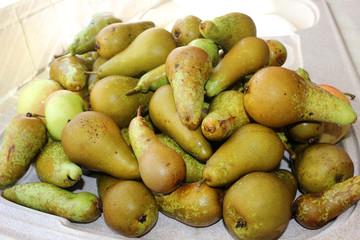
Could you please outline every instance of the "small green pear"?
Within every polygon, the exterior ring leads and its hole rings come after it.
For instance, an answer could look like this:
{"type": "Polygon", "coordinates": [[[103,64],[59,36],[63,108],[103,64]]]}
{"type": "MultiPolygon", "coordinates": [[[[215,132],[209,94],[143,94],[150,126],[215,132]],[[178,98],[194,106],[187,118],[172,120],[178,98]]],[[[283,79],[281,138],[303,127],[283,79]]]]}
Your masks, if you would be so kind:
{"type": "Polygon", "coordinates": [[[186,166],[182,156],[173,149],[167,146],[161,142],[153,131],[148,125],[145,119],[141,115],[141,107],[139,107],[137,116],[131,120],[129,127],[129,136],[131,145],[135,155],[139,163],[139,169],[141,178],[145,185],[153,192],[164,194],[169,193],[177,189],[184,180],[186,175],[186,166]]]}
{"type": "Polygon", "coordinates": [[[207,96],[212,97],[227,89],[228,89],[232,86],[243,77],[253,73],[267,64],[269,59],[269,49],[265,41],[260,38],[254,37],[244,37],[234,45],[224,57],[214,68],[213,72],[210,77],[205,86],[206,94],[207,96]]]}
{"type": "Polygon", "coordinates": [[[260,69],[254,74],[249,81],[245,90],[244,102],[246,111],[255,122],[271,127],[282,127],[300,121],[309,121],[332,122],[341,125],[347,125],[356,122],[357,115],[351,106],[324,89],[312,82],[306,80],[293,71],[283,67],[271,66],[260,69]]]}
{"type": "Polygon", "coordinates": [[[295,210],[294,217],[297,222],[302,226],[309,229],[319,229],[344,212],[360,200],[360,176],[355,176],[327,188],[320,192],[304,194],[300,195],[295,201],[293,207],[295,210]]]}
{"type": "Polygon", "coordinates": [[[32,82],[24,88],[24,89],[20,94],[17,104],[17,113],[35,113],[39,115],[44,115],[45,105],[45,101],[48,96],[55,91],[64,89],[58,82],[48,79],[39,79],[32,82]]]}
{"type": "Polygon", "coordinates": [[[271,171],[278,167],[285,151],[282,142],[274,130],[257,123],[250,123],[241,127],[232,134],[217,150],[206,163],[203,172],[203,178],[209,186],[216,187],[220,187],[234,182],[241,177],[251,172],[258,171],[271,171]]]}
{"type": "Polygon", "coordinates": [[[175,40],[178,47],[188,45],[192,40],[204,37],[201,34],[199,29],[199,25],[202,20],[199,18],[193,15],[187,15],[176,20],[173,26],[172,27],[171,32],[174,37],[175,40]]]}
{"type": "Polygon", "coordinates": [[[98,53],[104,58],[109,59],[129,46],[134,39],[142,32],[150,28],[155,27],[154,22],[150,21],[138,21],[134,22],[126,22],[114,23],[107,26],[100,30],[96,37],[96,45],[95,47],[98,53]]]}
{"type": "Polygon", "coordinates": [[[118,22],[122,22],[122,20],[113,16],[111,13],[105,12],[98,12],[93,15],[90,22],[76,35],[73,41],[69,46],[68,49],[71,55],[80,54],[95,50],[96,41],[96,37],[100,30],[106,26],[118,22]]]}
{"type": "Polygon", "coordinates": [[[216,43],[209,39],[203,38],[198,38],[193,40],[187,45],[189,46],[193,46],[198,47],[206,51],[211,59],[212,65],[214,68],[217,64],[219,59],[219,49],[216,43]]]}
{"type": "Polygon", "coordinates": [[[269,48],[270,53],[269,60],[267,64],[269,66],[282,66],[285,62],[287,58],[287,52],[286,48],[283,43],[277,40],[273,39],[267,39],[269,40],[265,40],[269,48]]]}
{"type": "Polygon", "coordinates": [[[71,161],[65,153],[62,147],[61,142],[57,141],[53,141],[46,144],[41,151],[37,156],[35,160],[35,167],[37,174],[42,181],[50,183],[55,185],[59,187],[66,188],[70,187],[77,183],[82,177],[82,169],[76,164],[71,161]]]}
{"type": "Polygon", "coordinates": [[[167,56],[176,46],[175,42],[171,33],[162,28],[155,27],[146,30],[139,34],[126,49],[117,54],[100,66],[97,72],[97,77],[102,78],[112,75],[120,75],[132,77],[138,77],[151,70],[165,63],[167,56]]]}
{"type": "Polygon", "coordinates": [[[0,188],[4,188],[13,184],[21,178],[28,170],[33,160],[45,144],[47,139],[47,132],[45,124],[40,118],[36,117],[29,113],[25,114],[21,113],[12,118],[5,130],[4,137],[1,145],[0,154],[0,188]]]}
{"type": "Polygon", "coordinates": [[[59,90],[49,95],[45,102],[45,114],[46,126],[51,136],[55,140],[61,140],[61,135],[63,129],[70,119],[71,119],[76,115],[84,111],[84,101],[79,95],[74,92],[67,90],[59,90]]]}
{"type": "Polygon", "coordinates": [[[221,189],[212,188],[205,184],[200,182],[194,182],[180,187],[171,193],[166,195],[155,196],[157,202],[159,206],[159,210],[168,217],[173,218],[187,225],[195,227],[207,227],[219,221],[222,217],[222,203],[224,194],[221,189]]]}
{"type": "Polygon", "coordinates": [[[199,28],[200,32],[204,37],[213,41],[221,46],[226,52],[230,50],[235,44],[243,38],[249,36],[256,36],[256,26],[254,22],[251,17],[243,13],[236,12],[232,12],[215,18],[211,20],[204,20],[200,23],[199,28]]]}
{"type": "Polygon", "coordinates": [[[2,193],[2,197],[8,200],[33,209],[59,216],[67,219],[73,222],[91,222],[97,219],[101,214],[100,206],[101,204],[100,199],[94,194],[87,192],[74,193],[49,183],[41,182],[28,182],[5,189],[2,193]]]}
{"type": "Polygon", "coordinates": [[[112,229],[118,233],[127,237],[140,237],[151,231],[158,219],[158,207],[153,193],[141,182],[129,180],[125,180],[117,183],[107,189],[102,200],[103,212],[105,223],[112,229]]]}
{"type": "Polygon", "coordinates": [[[234,183],[225,193],[223,207],[223,217],[226,227],[239,239],[259,240],[262,239],[278,239],[285,231],[292,216],[291,209],[292,201],[287,187],[280,179],[271,173],[263,172],[253,172],[244,176],[234,183]]]}
{"type": "Polygon", "coordinates": [[[185,151],[193,156],[197,159],[201,161],[207,161],[213,153],[212,147],[210,143],[203,135],[200,128],[193,130],[188,129],[182,122],[176,108],[172,91],[170,84],[166,84],[156,90],[151,99],[149,105],[149,114],[152,122],[157,129],[173,138],[185,151]]]}
{"type": "Polygon", "coordinates": [[[242,92],[234,90],[226,90],[218,95],[211,101],[208,113],[202,121],[201,126],[202,132],[207,139],[215,141],[220,141],[224,140],[229,137],[232,133],[242,126],[247,124],[251,121],[248,115],[245,110],[244,103],[244,95],[242,92]]]}
{"type": "Polygon", "coordinates": [[[91,170],[95,170],[106,173],[114,177],[129,179],[139,179],[140,177],[138,163],[131,148],[125,141],[121,134],[120,129],[114,120],[105,114],[93,111],[87,111],[78,114],[65,126],[62,132],[61,141],[65,153],[74,163],[91,170]]]}
{"type": "Polygon", "coordinates": [[[183,124],[187,126],[190,130],[194,130],[198,128],[202,119],[202,115],[205,91],[204,90],[204,86],[212,71],[212,65],[210,57],[203,49],[192,46],[183,46],[175,49],[169,54],[166,60],[166,74],[171,86],[177,111],[183,124]]]}

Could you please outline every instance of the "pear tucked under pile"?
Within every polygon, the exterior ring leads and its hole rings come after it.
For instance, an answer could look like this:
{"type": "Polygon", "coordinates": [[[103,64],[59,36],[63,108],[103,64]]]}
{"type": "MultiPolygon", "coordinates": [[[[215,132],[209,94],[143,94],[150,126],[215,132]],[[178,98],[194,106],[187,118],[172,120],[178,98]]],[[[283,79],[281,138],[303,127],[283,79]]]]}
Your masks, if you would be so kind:
{"type": "Polygon", "coordinates": [[[94,222],[102,213],[108,229],[127,237],[141,237],[157,227],[159,214],[185,225],[198,228],[208,227],[222,220],[229,235],[239,239],[279,239],[291,221],[297,222],[299,228],[319,229],[360,200],[360,186],[351,157],[339,143],[358,118],[346,95],[332,86],[317,84],[303,68],[291,69],[284,67],[287,57],[286,45],[276,39],[263,39],[257,36],[255,22],[246,13],[232,12],[209,20],[190,15],[177,19],[170,32],[151,21],[126,22],[108,13],[98,13],[93,16],[91,23],[79,32],[65,54],[55,57],[50,66],[49,79],[41,79],[27,86],[20,96],[17,107],[18,115],[13,117],[6,129],[0,151],[0,183],[3,198],[40,211],[60,216],[74,222],[94,222]],[[82,190],[85,174],[96,178],[95,194],[88,192],[73,193],[73,189],[82,190]],[[28,182],[25,175],[33,162],[39,182],[28,182]]]}

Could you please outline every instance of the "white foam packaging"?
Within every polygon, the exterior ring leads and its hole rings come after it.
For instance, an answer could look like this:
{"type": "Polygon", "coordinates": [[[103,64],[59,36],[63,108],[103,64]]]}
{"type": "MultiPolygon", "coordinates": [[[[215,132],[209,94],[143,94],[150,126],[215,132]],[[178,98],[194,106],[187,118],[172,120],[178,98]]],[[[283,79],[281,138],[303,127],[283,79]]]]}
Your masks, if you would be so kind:
{"type": "MultiPolygon", "coordinates": [[[[360,97],[360,81],[328,5],[325,0],[221,0],[169,0],[125,0],[121,1],[101,0],[47,0],[23,0],[3,8],[0,12],[0,36],[2,40],[0,64],[2,68],[0,72],[0,124],[1,138],[8,123],[16,114],[16,104],[19,95],[26,85],[35,79],[48,78],[48,65],[53,55],[62,52],[91,17],[93,13],[100,11],[110,11],[124,21],[153,20],[157,26],[171,30],[172,25],[177,18],[191,14],[205,20],[231,12],[243,12],[252,17],[258,29],[258,36],[267,39],[279,39],[288,49],[288,58],[284,66],[291,69],[302,67],[308,71],[313,82],[328,84],[360,97]]],[[[0,198],[0,239],[53,239],[130,239],[114,232],[106,225],[102,216],[94,222],[85,224],[73,223],[60,217],[44,213],[24,207],[0,198]]],[[[302,227],[293,219],[289,222],[287,229],[280,239],[360,239],[360,207],[356,204],[323,228],[316,230],[309,230],[302,227]]],[[[159,218],[154,228],[140,239],[154,240],[171,239],[221,240],[234,239],[226,229],[222,220],[211,226],[203,228],[194,228],[164,216],[160,212],[159,218]]],[[[355,123],[340,144],[347,151],[354,162],[356,175],[359,175],[359,147],[360,131],[359,124],[355,123]]],[[[87,191],[97,194],[95,179],[84,175],[82,186],[74,192],[87,191]]],[[[40,181],[33,166],[18,183],[40,181]]],[[[351,103],[356,112],[360,113],[359,100],[357,96],[351,103]]],[[[284,161],[281,167],[289,168],[284,161]]]]}

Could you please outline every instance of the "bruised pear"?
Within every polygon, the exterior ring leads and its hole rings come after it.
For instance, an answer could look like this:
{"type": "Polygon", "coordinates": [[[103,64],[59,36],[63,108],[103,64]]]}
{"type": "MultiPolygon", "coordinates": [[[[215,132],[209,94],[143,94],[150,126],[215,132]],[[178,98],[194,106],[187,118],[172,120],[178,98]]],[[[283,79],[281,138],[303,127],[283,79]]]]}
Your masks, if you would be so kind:
{"type": "Polygon", "coordinates": [[[265,40],[269,48],[270,56],[269,55],[269,60],[267,64],[269,66],[282,66],[285,62],[287,58],[287,52],[286,48],[283,43],[277,40],[273,39],[268,39],[270,40],[265,40]]]}
{"type": "Polygon", "coordinates": [[[223,206],[223,216],[225,224],[230,231],[239,239],[255,240],[259,239],[278,239],[286,229],[291,217],[291,206],[293,199],[290,197],[288,189],[284,183],[276,176],[270,173],[262,172],[254,172],[246,175],[238,180],[229,188],[225,194],[223,206]]]}
{"type": "Polygon", "coordinates": [[[141,107],[139,107],[138,114],[136,117],[131,120],[129,127],[129,137],[132,148],[139,163],[139,169],[141,178],[145,185],[151,190],[157,193],[165,194],[173,191],[178,188],[185,178],[186,174],[186,166],[182,156],[173,149],[167,146],[160,141],[152,129],[148,125],[145,119],[141,115],[141,107]]]}
{"type": "Polygon", "coordinates": [[[166,74],[171,86],[177,111],[181,119],[182,123],[192,130],[197,129],[201,123],[205,91],[204,90],[204,86],[212,71],[212,62],[207,52],[200,48],[192,46],[183,46],[175,49],[168,55],[166,62],[166,74]]]}
{"type": "Polygon", "coordinates": [[[357,115],[352,108],[343,101],[312,82],[306,80],[293,71],[283,67],[270,66],[259,70],[252,76],[247,85],[244,98],[245,108],[249,115],[258,123],[271,127],[282,127],[300,121],[312,121],[331,122],[341,125],[345,125],[353,123],[357,120],[357,115]]]}
{"type": "Polygon", "coordinates": [[[185,224],[195,227],[205,227],[213,224],[222,218],[222,204],[224,192],[220,189],[212,188],[205,184],[200,182],[195,182],[180,187],[171,193],[166,195],[155,196],[157,202],[159,206],[160,211],[169,217],[177,220],[185,224]]]}

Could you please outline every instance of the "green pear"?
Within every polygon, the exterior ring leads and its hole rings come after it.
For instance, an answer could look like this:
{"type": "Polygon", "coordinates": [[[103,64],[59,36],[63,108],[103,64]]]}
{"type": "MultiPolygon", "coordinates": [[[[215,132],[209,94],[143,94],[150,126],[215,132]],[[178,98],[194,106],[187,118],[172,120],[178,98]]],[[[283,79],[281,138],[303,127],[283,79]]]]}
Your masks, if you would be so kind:
{"type": "Polygon", "coordinates": [[[214,67],[217,65],[219,58],[219,49],[216,43],[209,39],[203,38],[198,38],[193,40],[187,45],[190,46],[199,47],[207,52],[211,60],[212,64],[213,68],[214,67]]]}
{"type": "Polygon", "coordinates": [[[175,39],[176,43],[178,47],[188,45],[191,41],[195,39],[201,38],[203,37],[200,32],[199,28],[199,24],[203,21],[199,18],[193,15],[187,15],[176,20],[173,26],[172,27],[171,32],[175,39]]]}
{"type": "Polygon", "coordinates": [[[304,68],[298,68],[294,70],[296,73],[306,80],[311,81],[309,74],[304,68]]]}
{"type": "Polygon", "coordinates": [[[219,63],[215,67],[210,77],[205,86],[206,94],[207,96],[212,97],[227,89],[228,89],[243,77],[253,73],[267,64],[269,59],[269,49],[265,41],[260,38],[254,37],[245,37],[235,44],[219,63]]]}
{"type": "Polygon", "coordinates": [[[108,189],[117,183],[121,182],[122,181],[126,181],[123,179],[119,179],[103,173],[99,173],[97,177],[96,178],[96,182],[98,195],[101,200],[103,200],[106,192],[108,189]]]}
{"type": "Polygon", "coordinates": [[[100,30],[104,28],[104,27],[113,23],[122,22],[122,20],[113,16],[111,13],[105,12],[98,12],[93,15],[90,22],[76,35],[72,43],[69,45],[68,49],[71,55],[80,54],[95,50],[96,41],[96,37],[100,30]]]}
{"type": "Polygon", "coordinates": [[[86,86],[89,75],[84,73],[84,72],[89,70],[86,62],[80,58],[76,56],[66,56],[68,55],[53,59],[50,65],[49,75],[51,79],[58,82],[66,89],[72,91],[78,91],[82,90],[86,86]]]}
{"type": "Polygon", "coordinates": [[[204,20],[200,23],[199,28],[200,32],[204,37],[213,41],[221,46],[226,52],[230,50],[235,44],[243,38],[249,36],[256,36],[256,27],[254,22],[251,17],[243,13],[236,12],[232,12],[215,18],[211,20],[204,20]]]}
{"type": "Polygon", "coordinates": [[[223,217],[226,227],[239,239],[259,240],[262,239],[278,239],[285,231],[292,216],[291,210],[292,200],[290,197],[288,189],[284,183],[277,177],[271,173],[261,172],[253,172],[244,176],[234,183],[225,193],[223,207],[223,217]]]}
{"type": "Polygon", "coordinates": [[[287,52],[286,48],[283,43],[277,40],[273,39],[267,39],[269,40],[265,40],[269,48],[270,53],[269,60],[267,64],[269,66],[282,66],[285,62],[287,58],[287,52]]]}
{"type": "Polygon", "coordinates": [[[293,165],[293,169],[299,185],[300,190],[305,193],[317,193],[335,184],[346,180],[354,176],[354,164],[351,158],[345,150],[340,146],[328,143],[314,143],[305,148],[297,154],[296,158],[293,165]]]}
{"type": "Polygon", "coordinates": [[[77,183],[82,177],[82,169],[76,164],[71,161],[65,153],[62,147],[61,142],[57,141],[53,141],[46,144],[41,151],[37,156],[35,160],[35,167],[37,174],[42,181],[50,183],[55,185],[59,187],[66,188],[70,187],[77,183]]]}
{"type": "Polygon", "coordinates": [[[137,112],[137,109],[141,104],[146,110],[153,92],[144,93],[140,93],[135,95],[127,96],[126,93],[137,86],[139,80],[131,77],[115,75],[113,76],[109,76],[102,79],[94,85],[91,91],[90,96],[91,110],[104,113],[111,117],[118,125],[120,128],[128,126],[131,120],[135,117],[137,112]]]}
{"type": "Polygon", "coordinates": [[[205,163],[200,161],[199,161],[189,154],[183,150],[179,144],[172,138],[169,136],[165,134],[161,133],[162,134],[157,134],[158,139],[164,144],[169,147],[170,147],[176,151],[177,153],[181,155],[186,165],[186,172],[185,183],[188,183],[200,181],[202,178],[202,173],[205,163]]]}
{"type": "Polygon", "coordinates": [[[104,221],[113,230],[122,235],[128,237],[139,237],[149,232],[154,226],[158,218],[158,207],[154,196],[150,190],[141,182],[126,180],[117,183],[110,187],[105,193],[102,201],[104,221]]]}
{"type": "Polygon", "coordinates": [[[21,113],[12,118],[6,128],[0,150],[0,189],[11,185],[18,181],[28,170],[33,160],[45,144],[47,139],[47,132],[45,124],[40,118],[36,117],[29,113],[25,114],[21,113]]]}
{"type": "Polygon", "coordinates": [[[61,138],[61,142],[65,153],[73,162],[90,170],[95,170],[106,173],[114,177],[129,179],[140,179],[138,164],[131,148],[126,143],[117,124],[107,115],[99,112],[91,111],[87,111],[78,114],[64,127],[61,138]]]}
{"type": "Polygon", "coordinates": [[[345,125],[353,123],[357,120],[357,115],[351,107],[343,101],[324,89],[318,86],[314,83],[306,80],[293,71],[283,67],[271,66],[257,71],[249,81],[245,90],[245,94],[244,98],[245,108],[248,113],[253,120],[261,124],[271,127],[282,127],[300,121],[309,121],[332,122],[341,125],[345,125]]]}
{"type": "Polygon", "coordinates": [[[344,212],[360,200],[360,176],[359,175],[350,178],[344,181],[327,188],[320,192],[316,193],[309,193],[300,195],[294,202],[294,217],[297,222],[304,227],[310,229],[319,229],[344,212]]]}
{"type": "Polygon", "coordinates": [[[86,192],[73,193],[49,183],[41,182],[28,182],[5,189],[2,193],[2,197],[8,200],[33,209],[65,218],[73,222],[91,222],[97,219],[101,214],[100,206],[101,204],[100,199],[92,193],[86,192]]]}
{"type": "Polygon", "coordinates": [[[191,46],[183,46],[175,49],[168,55],[166,62],[166,74],[171,86],[177,111],[181,119],[182,123],[190,129],[193,130],[197,129],[201,123],[205,91],[204,93],[204,86],[212,71],[212,64],[208,54],[200,48],[191,46]]]}
{"type": "Polygon", "coordinates": [[[271,171],[278,167],[285,151],[282,142],[274,130],[256,123],[250,123],[241,127],[232,134],[217,150],[206,163],[203,172],[203,178],[210,187],[220,187],[234,182],[241,177],[251,172],[258,171],[271,171]]]}
{"type": "Polygon", "coordinates": [[[135,88],[131,89],[130,91],[126,92],[126,95],[131,95],[139,92],[146,93],[149,91],[155,91],[160,87],[164,85],[169,83],[169,82],[166,75],[166,67],[165,63],[153,69],[141,76],[135,88]]]}
{"type": "Polygon", "coordinates": [[[190,226],[197,227],[207,227],[219,221],[222,217],[222,203],[224,194],[221,189],[212,188],[201,182],[194,182],[180,187],[171,193],[166,195],[155,196],[160,211],[167,216],[190,226]]]}
{"type": "Polygon", "coordinates": [[[193,130],[188,129],[182,122],[176,108],[172,91],[170,84],[166,84],[155,91],[155,92],[150,101],[149,106],[149,114],[152,122],[157,129],[173,138],[185,151],[193,156],[197,159],[201,161],[205,161],[209,159],[213,152],[212,147],[210,143],[203,135],[200,128],[193,130]]]}
{"type": "Polygon", "coordinates": [[[151,70],[165,63],[167,56],[176,46],[174,39],[170,32],[162,28],[155,27],[146,30],[139,34],[126,49],[117,54],[100,66],[97,72],[97,75],[100,79],[110,75],[120,75],[132,77],[138,77],[151,70]]]}
{"type": "Polygon", "coordinates": [[[24,113],[35,113],[39,115],[44,115],[45,101],[48,96],[55,91],[65,89],[57,82],[52,80],[46,79],[38,79],[28,84],[20,94],[17,104],[17,114],[24,113]]]}
{"type": "Polygon", "coordinates": [[[96,49],[99,54],[104,58],[109,59],[116,55],[118,53],[122,51],[129,46],[132,41],[142,32],[150,28],[156,27],[155,26],[154,22],[150,21],[139,21],[135,22],[126,22],[114,23],[107,26],[100,30],[96,37],[96,49]]]}
{"type": "Polygon", "coordinates": [[[59,90],[49,95],[45,102],[45,114],[46,126],[51,136],[55,140],[61,140],[62,131],[65,126],[68,122],[72,118],[79,113],[84,111],[84,101],[79,95],[74,92],[67,90],[59,90]]]}
{"type": "MultiPolygon", "coordinates": [[[[95,74],[90,74],[88,78],[87,85],[87,86],[89,93],[90,93],[92,89],[96,82],[98,82],[100,80],[98,76],[95,74]]],[[[92,71],[97,71],[100,66],[108,60],[104,58],[100,56],[100,57],[96,59],[91,68],[92,71]]]]}
{"type": "Polygon", "coordinates": [[[226,90],[218,95],[211,101],[208,113],[202,121],[201,126],[202,132],[207,139],[215,141],[220,141],[224,140],[229,137],[232,133],[242,126],[250,123],[250,119],[248,115],[245,110],[243,98],[244,98],[244,93],[234,90],[226,90]]]}
{"type": "Polygon", "coordinates": [[[129,136],[131,145],[135,155],[139,163],[139,169],[141,178],[145,185],[153,192],[164,194],[169,193],[177,189],[184,180],[186,175],[186,166],[182,156],[173,149],[167,146],[160,141],[152,129],[148,125],[146,120],[141,115],[141,108],[140,106],[136,117],[132,119],[129,125],[129,136]]]}

